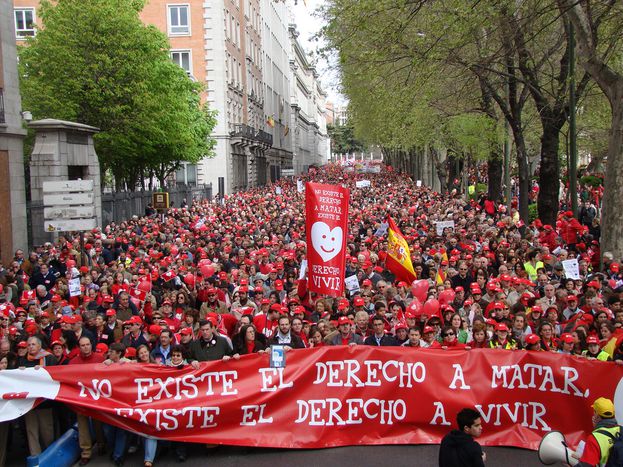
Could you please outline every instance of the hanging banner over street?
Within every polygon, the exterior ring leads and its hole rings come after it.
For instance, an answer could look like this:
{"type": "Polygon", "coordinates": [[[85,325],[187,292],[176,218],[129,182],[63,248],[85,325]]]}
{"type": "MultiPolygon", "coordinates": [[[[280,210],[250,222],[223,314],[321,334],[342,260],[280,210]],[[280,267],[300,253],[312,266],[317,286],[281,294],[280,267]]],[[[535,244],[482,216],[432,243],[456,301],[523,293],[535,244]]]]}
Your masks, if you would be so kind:
{"type": "Polygon", "coordinates": [[[330,185],[308,182],[305,189],[306,207],[306,234],[308,241],[308,286],[311,292],[332,296],[340,296],[344,290],[344,283],[346,259],[346,240],[348,233],[348,217],[349,189],[338,185],[330,185]]]}
{"type": "Polygon", "coordinates": [[[479,442],[491,446],[500,445],[536,449],[543,435],[553,430],[561,431],[572,447],[591,430],[592,401],[601,396],[614,399],[617,413],[623,413],[623,368],[613,363],[594,361],[554,353],[493,350],[442,350],[357,346],[333,346],[288,352],[286,368],[269,368],[269,354],[244,355],[238,360],[202,363],[198,371],[187,365],[184,369],[154,365],[132,364],[51,366],[34,369],[0,371],[0,422],[26,414],[40,398],[52,399],[69,404],[79,412],[126,429],[162,439],[203,443],[288,448],[316,448],[368,444],[436,444],[455,424],[456,413],[464,407],[474,407],[481,412],[484,430],[479,442]]]}

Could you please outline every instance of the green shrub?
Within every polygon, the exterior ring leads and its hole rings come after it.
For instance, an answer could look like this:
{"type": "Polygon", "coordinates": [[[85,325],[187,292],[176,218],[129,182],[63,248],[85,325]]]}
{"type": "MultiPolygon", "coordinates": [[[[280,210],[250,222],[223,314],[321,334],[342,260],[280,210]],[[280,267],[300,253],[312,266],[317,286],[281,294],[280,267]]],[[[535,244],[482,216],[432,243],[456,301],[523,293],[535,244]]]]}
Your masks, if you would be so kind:
{"type": "Polygon", "coordinates": [[[587,175],[580,177],[580,182],[585,185],[593,187],[597,187],[603,185],[603,176],[587,175]]]}
{"type": "Polygon", "coordinates": [[[534,204],[529,204],[528,208],[529,210],[529,220],[531,224],[535,219],[539,218],[538,217],[538,207],[537,203],[532,203],[534,204]]]}
{"type": "Polygon", "coordinates": [[[488,191],[488,185],[481,183],[477,183],[475,189],[474,193],[470,194],[470,200],[478,200],[479,197],[481,193],[487,193],[488,191]]]}

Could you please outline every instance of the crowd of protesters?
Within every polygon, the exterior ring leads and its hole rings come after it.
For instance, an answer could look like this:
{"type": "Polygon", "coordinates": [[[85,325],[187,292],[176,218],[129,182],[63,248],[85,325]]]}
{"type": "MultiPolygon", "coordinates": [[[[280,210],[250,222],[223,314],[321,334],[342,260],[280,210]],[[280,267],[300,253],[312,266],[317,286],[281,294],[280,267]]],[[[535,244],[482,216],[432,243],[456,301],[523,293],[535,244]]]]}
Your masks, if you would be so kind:
{"type": "MultiPolygon", "coordinates": [[[[481,348],[557,352],[591,359],[623,363],[623,324],[621,259],[599,249],[598,219],[591,211],[583,224],[567,211],[560,211],[556,225],[522,224],[514,208],[511,212],[484,197],[467,202],[459,195],[441,195],[384,166],[380,173],[359,173],[352,168],[329,165],[300,178],[347,186],[351,192],[346,276],[357,276],[361,290],[338,297],[317,296],[309,291],[300,269],[306,253],[304,194],[298,190],[296,180],[286,180],[210,202],[201,200],[159,215],[151,209],[144,215],[86,233],[82,251],[79,238],[65,235],[30,252],[16,251],[13,262],[0,269],[0,371],[33,366],[100,363],[112,366],[130,363],[198,367],[200,361],[235,358],[242,354],[263,352],[272,344],[282,344],[293,350],[331,345],[380,345],[453,350],[481,348]],[[408,283],[396,278],[385,266],[388,239],[380,227],[390,214],[409,244],[417,282],[408,283]],[[578,259],[579,279],[566,278],[564,260],[578,259]],[[454,221],[454,227],[437,232],[438,221],[454,221]],[[370,188],[355,188],[356,180],[371,180],[370,188]]],[[[142,445],[146,467],[153,464],[157,449],[169,450],[180,461],[186,460],[186,446],[137,436],[73,413],[53,402],[45,402],[14,423],[22,430],[9,430],[9,423],[0,423],[0,453],[4,453],[8,434],[24,434],[31,455],[37,455],[77,420],[83,466],[96,454],[108,453],[117,466],[142,445]]]]}

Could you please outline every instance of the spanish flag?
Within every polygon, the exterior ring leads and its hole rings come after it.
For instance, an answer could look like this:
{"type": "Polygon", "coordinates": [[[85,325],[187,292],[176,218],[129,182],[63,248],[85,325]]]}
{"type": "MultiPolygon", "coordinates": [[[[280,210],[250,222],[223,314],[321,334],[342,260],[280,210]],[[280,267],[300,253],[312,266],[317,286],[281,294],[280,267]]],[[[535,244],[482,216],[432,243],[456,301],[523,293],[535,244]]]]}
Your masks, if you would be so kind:
{"type": "Polygon", "coordinates": [[[440,266],[437,272],[436,277],[436,284],[439,285],[443,285],[446,279],[446,276],[444,272],[442,271],[441,266],[440,266]]]}
{"type": "Polygon", "coordinates": [[[388,216],[388,248],[386,262],[387,269],[393,273],[399,280],[403,280],[410,284],[416,277],[411,260],[409,248],[407,242],[391,217],[388,216]]]}

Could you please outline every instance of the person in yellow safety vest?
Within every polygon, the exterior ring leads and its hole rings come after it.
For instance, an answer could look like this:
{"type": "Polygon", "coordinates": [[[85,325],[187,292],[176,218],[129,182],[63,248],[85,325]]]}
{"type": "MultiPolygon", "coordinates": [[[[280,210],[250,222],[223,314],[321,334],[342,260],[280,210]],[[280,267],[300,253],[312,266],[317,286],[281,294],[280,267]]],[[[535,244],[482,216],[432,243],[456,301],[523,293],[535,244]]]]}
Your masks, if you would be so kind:
{"type": "Polygon", "coordinates": [[[582,351],[582,356],[586,357],[589,359],[596,359],[602,361],[610,361],[611,359],[610,355],[606,352],[601,349],[599,343],[599,338],[595,336],[589,336],[586,340],[587,346],[587,350],[582,351]]]}
{"type": "Polygon", "coordinates": [[[609,399],[601,397],[594,401],[592,407],[594,411],[592,419],[594,430],[588,437],[585,442],[585,446],[579,462],[575,467],[587,467],[604,466],[607,461],[614,442],[612,439],[618,435],[620,428],[615,418],[615,411],[613,402],[609,399]]]}
{"type": "Polygon", "coordinates": [[[541,260],[541,252],[539,249],[535,249],[528,252],[527,259],[528,257],[528,261],[523,264],[525,270],[528,274],[530,281],[536,282],[538,275],[538,270],[545,268],[544,264],[541,260]]]}

